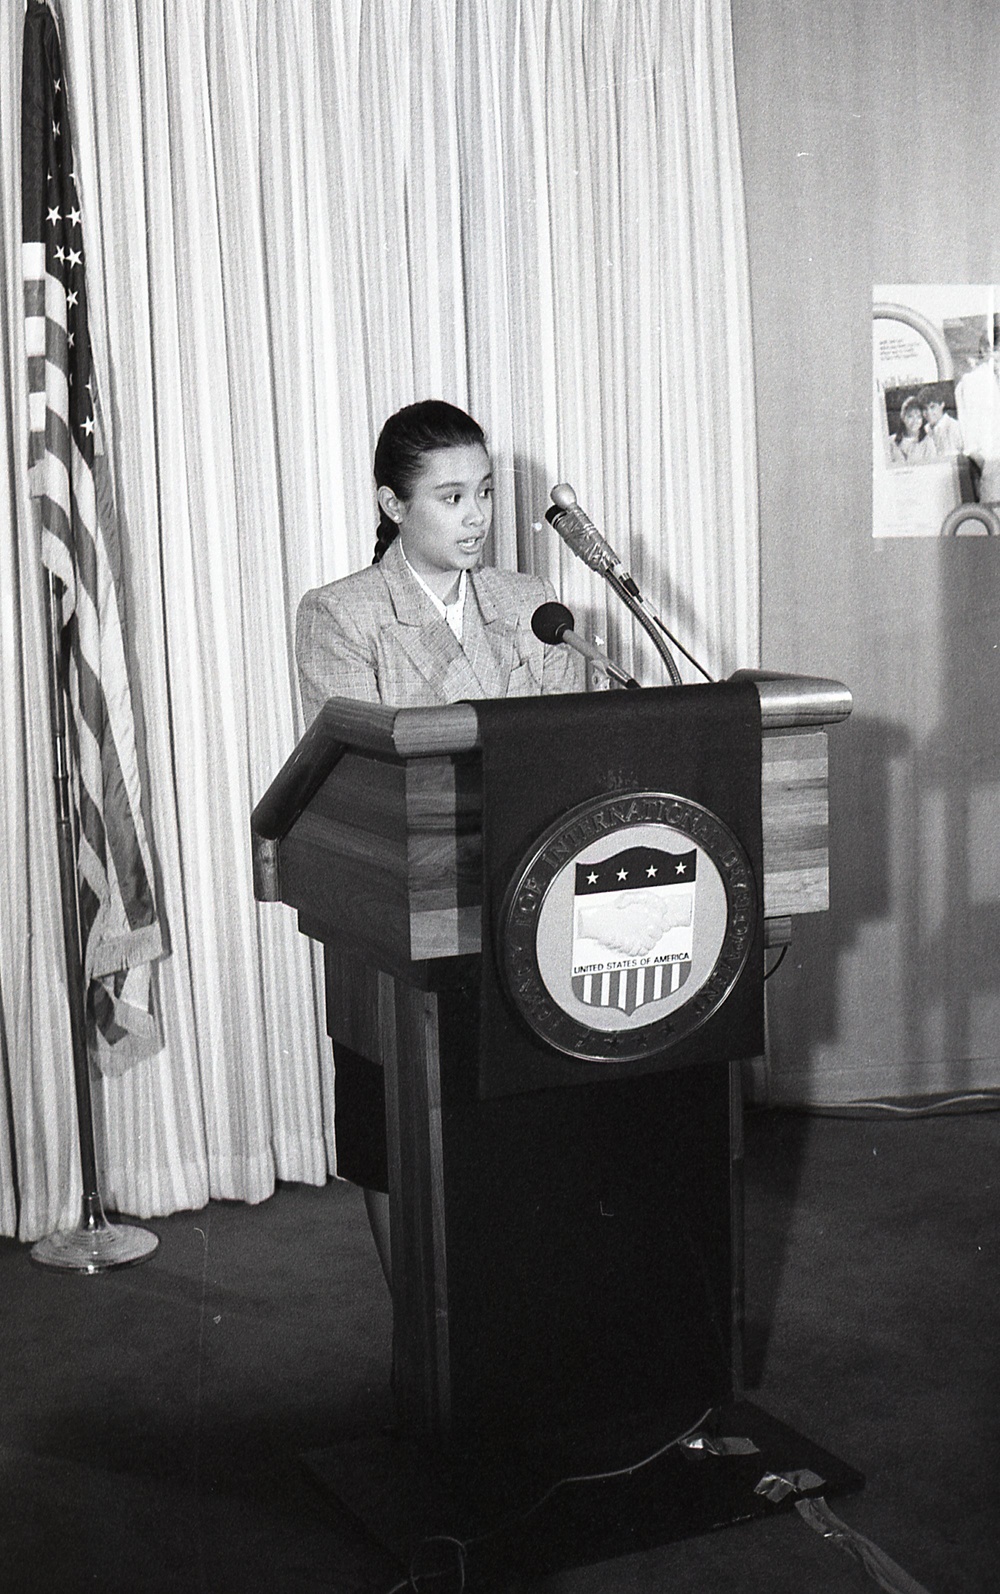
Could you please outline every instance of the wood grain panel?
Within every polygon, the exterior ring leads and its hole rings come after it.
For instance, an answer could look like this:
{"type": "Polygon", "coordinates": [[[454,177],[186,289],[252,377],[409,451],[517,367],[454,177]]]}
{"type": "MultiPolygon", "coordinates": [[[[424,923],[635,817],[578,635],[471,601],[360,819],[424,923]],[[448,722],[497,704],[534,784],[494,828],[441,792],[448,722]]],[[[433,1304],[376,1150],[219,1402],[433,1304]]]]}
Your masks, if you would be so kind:
{"type": "Polygon", "coordinates": [[[406,770],[411,956],[420,960],[480,951],[481,855],[481,793],[478,780],[478,761],[463,760],[463,777],[460,782],[458,761],[452,756],[410,758],[406,770]]]}
{"type": "Polygon", "coordinates": [[[310,803],[309,812],[362,829],[368,833],[396,841],[405,838],[407,806],[407,771],[402,763],[351,749],[327,778],[310,803]]]}
{"type": "Polygon", "coordinates": [[[327,1032],[335,1043],[339,1042],[371,1061],[382,1061],[379,1021],[379,971],[373,966],[348,954],[342,945],[326,941],[324,949],[327,1032]]]}
{"type": "Polygon", "coordinates": [[[412,956],[418,960],[473,954],[481,952],[481,906],[472,906],[447,908],[412,914],[410,922],[412,956]]]}
{"type": "Polygon", "coordinates": [[[354,939],[383,966],[394,967],[410,959],[410,932],[406,852],[403,840],[373,839],[362,831],[324,818],[310,810],[301,817],[280,845],[279,860],[282,900],[294,907],[312,923],[329,927],[329,937],[354,939]]]}
{"type": "MultiPolygon", "coordinates": [[[[457,760],[446,755],[412,759],[403,767],[378,756],[352,753],[343,760],[280,846],[279,869],[283,898],[310,919],[329,925],[336,936],[353,935],[359,948],[397,972],[414,962],[474,953],[480,951],[481,849],[479,830],[481,803],[474,765],[464,764],[460,781],[456,779],[457,760]]],[[[762,747],[762,806],[766,917],[781,918],[826,910],[829,901],[826,731],[810,729],[765,732],[762,747]]]]}
{"type": "Polygon", "coordinates": [[[773,732],[765,735],[762,746],[762,821],[764,848],[765,916],[780,917],[826,910],[829,904],[828,836],[828,750],[825,730],[773,732]]]}

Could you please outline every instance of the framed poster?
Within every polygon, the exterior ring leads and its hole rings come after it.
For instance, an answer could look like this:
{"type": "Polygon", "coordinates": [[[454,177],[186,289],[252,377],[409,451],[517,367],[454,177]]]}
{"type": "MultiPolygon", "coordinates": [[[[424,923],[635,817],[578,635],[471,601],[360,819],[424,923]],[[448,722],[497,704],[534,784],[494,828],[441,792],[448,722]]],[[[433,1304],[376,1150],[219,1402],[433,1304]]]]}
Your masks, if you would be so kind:
{"type": "Polygon", "coordinates": [[[1000,287],[975,285],[875,285],[873,292],[873,537],[1000,535],[1000,287]]]}

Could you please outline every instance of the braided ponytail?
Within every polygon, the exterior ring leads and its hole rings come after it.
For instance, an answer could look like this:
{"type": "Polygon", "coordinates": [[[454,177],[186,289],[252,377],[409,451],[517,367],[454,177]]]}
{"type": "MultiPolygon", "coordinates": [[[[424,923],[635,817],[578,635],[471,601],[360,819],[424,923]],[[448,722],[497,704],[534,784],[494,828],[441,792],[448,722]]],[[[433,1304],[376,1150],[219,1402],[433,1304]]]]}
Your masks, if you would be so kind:
{"type": "Polygon", "coordinates": [[[377,528],[372,564],[378,564],[393,541],[399,534],[399,524],[391,519],[380,505],[380,516],[377,528]]]}
{"type": "MultiPolygon", "coordinates": [[[[410,496],[426,454],[438,449],[475,444],[486,446],[485,434],[479,424],[463,411],[443,401],[427,400],[404,407],[387,420],[379,437],[374,456],[374,474],[377,487],[389,486],[397,498],[405,502],[410,496]]],[[[381,507],[372,563],[377,564],[398,535],[400,526],[381,507]]]]}

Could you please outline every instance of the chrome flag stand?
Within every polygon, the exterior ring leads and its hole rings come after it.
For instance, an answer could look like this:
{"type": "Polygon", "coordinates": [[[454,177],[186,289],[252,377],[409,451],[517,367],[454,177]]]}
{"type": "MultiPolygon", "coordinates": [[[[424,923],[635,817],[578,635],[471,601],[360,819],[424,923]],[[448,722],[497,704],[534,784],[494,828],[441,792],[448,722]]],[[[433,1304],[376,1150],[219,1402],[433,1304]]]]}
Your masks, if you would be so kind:
{"type": "Polygon", "coordinates": [[[49,687],[63,930],[78,1123],[78,1134],[83,1195],[80,1221],[75,1228],[56,1231],[32,1246],[31,1260],[44,1266],[90,1274],[140,1262],[157,1250],[159,1236],[138,1226],[113,1224],[106,1219],[98,1186],[82,966],[75,840],[66,729],[66,659],[61,637],[58,579],[48,575],[47,627],[49,664],[49,687]]]}

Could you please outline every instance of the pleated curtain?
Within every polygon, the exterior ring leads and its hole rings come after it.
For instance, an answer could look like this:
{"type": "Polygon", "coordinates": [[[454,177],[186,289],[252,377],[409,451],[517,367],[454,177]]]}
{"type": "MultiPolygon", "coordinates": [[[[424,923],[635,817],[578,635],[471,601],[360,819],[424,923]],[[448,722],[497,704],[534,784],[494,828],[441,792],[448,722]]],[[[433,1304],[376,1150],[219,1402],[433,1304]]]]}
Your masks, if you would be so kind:
{"type": "MultiPolygon", "coordinates": [[[[81,199],[96,366],[124,548],[124,596],[157,888],[169,948],[154,976],[164,1047],[155,1059],[95,1083],[98,1153],[106,1205],[141,1217],[201,1206],[210,1197],[261,1201],[279,1179],[323,1182],[332,1169],[333,1064],[325,1034],[320,960],[285,907],[253,902],[248,815],[303,730],[293,660],[293,617],[301,592],[369,562],[376,519],[370,460],[381,421],[402,404],[435,395],[467,407],[486,427],[497,468],[494,562],[548,574],[585,630],[651,685],[664,679],[656,653],[603,585],[541,525],[552,483],[568,479],[661,614],[714,675],[758,660],[758,555],[747,266],[728,0],[62,0],[60,16],[81,199]]],[[[54,828],[40,563],[27,489],[19,196],[20,6],[0,11],[0,326],[6,490],[0,498],[0,1070],[0,1231],[30,1239],[77,1220],[80,1191],[54,828]]]]}

